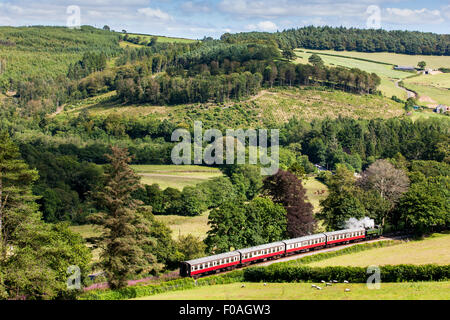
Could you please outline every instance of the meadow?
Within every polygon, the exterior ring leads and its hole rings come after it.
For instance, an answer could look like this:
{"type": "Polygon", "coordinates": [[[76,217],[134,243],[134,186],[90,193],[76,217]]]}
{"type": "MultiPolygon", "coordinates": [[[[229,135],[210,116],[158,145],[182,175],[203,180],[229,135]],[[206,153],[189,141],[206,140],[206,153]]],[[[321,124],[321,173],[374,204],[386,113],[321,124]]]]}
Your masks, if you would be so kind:
{"type": "Polygon", "coordinates": [[[149,185],[158,184],[163,189],[170,187],[178,189],[181,191],[185,186],[191,186],[210,179],[213,178],[223,176],[219,169],[215,168],[190,165],[183,165],[179,166],[173,165],[133,165],[132,167],[141,177],[141,183],[149,185]]]}
{"type": "MultiPolygon", "coordinates": [[[[375,53],[356,52],[324,50],[297,49],[295,52],[298,57],[296,63],[308,63],[308,58],[314,53],[318,53],[326,65],[333,66],[341,66],[349,68],[358,68],[367,72],[379,74],[381,81],[379,89],[386,97],[391,97],[394,95],[406,101],[407,95],[405,91],[395,86],[395,80],[404,79],[412,75],[411,73],[394,70],[392,66],[397,65],[417,66],[417,62],[424,61],[427,63],[427,68],[431,68],[436,69],[440,67],[446,67],[450,66],[450,57],[446,56],[432,56],[410,55],[398,54],[385,52],[375,53]]],[[[408,85],[407,87],[414,91],[414,88],[425,95],[426,93],[441,100],[441,93],[436,90],[428,90],[408,85]]],[[[438,79],[434,80],[435,88],[446,88],[446,80],[442,83],[438,79]]],[[[435,79],[435,75],[430,79],[435,79]]],[[[441,76],[440,77],[445,78],[448,76],[441,76]]],[[[405,82],[411,82],[407,79],[405,82]]]]}
{"type": "Polygon", "coordinates": [[[441,74],[429,75],[423,75],[416,77],[414,77],[403,80],[403,83],[405,87],[415,92],[419,95],[418,100],[421,105],[425,105],[430,107],[434,107],[438,104],[450,105],[450,73],[439,73],[441,74]]]}
{"type": "Polygon", "coordinates": [[[425,61],[427,68],[437,69],[441,67],[450,67],[450,56],[417,55],[400,54],[388,52],[376,52],[370,53],[366,52],[346,51],[322,50],[317,50],[303,49],[301,50],[312,52],[322,53],[354,58],[372,60],[370,61],[386,63],[394,65],[412,66],[415,67],[421,61],[425,61]]]}
{"type": "MultiPolygon", "coordinates": [[[[426,282],[404,283],[381,283],[380,289],[369,290],[366,284],[334,284],[329,287],[324,287],[322,291],[311,287],[312,283],[270,283],[265,286],[261,283],[235,283],[223,285],[208,286],[182,291],[170,292],[147,297],[139,298],[136,300],[418,300],[435,299],[446,300],[450,299],[450,282],[426,282]],[[351,289],[347,293],[345,289],[351,289]]],[[[315,285],[322,286],[321,283],[315,285]]]]}
{"type": "Polygon", "coordinates": [[[320,261],[312,262],[306,265],[315,267],[338,266],[358,266],[365,267],[371,265],[386,265],[409,264],[433,264],[445,265],[450,264],[450,234],[436,234],[423,240],[413,241],[409,241],[398,245],[378,248],[368,250],[334,257],[320,261]]]}

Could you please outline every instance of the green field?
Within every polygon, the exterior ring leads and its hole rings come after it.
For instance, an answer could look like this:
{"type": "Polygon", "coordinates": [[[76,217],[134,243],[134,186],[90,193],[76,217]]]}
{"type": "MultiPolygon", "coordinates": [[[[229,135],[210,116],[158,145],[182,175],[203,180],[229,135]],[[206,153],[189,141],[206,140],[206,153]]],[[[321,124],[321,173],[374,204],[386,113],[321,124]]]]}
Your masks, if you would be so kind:
{"type": "MultiPolygon", "coordinates": [[[[326,50],[323,51],[302,49],[295,51],[299,59],[296,60],[297,63],[308,63],[308,59],[312,54],[312,52],[318,53],[326,65],[335,67],[340,66],[351,68],[357,68],[370,73],[376,73],[381,79],[381,83],[378,89],[387,97],[391,97],[394,95],[402,99],[406,100],[407,96],[405,91],[395,86],[394,80],[406,78],[412,74],[410,73],[394,70],[392,65],[381,64],[379,63],[367,61],[363,61],[355,59],[351,56],[345,56],[345,54],[341,52],[326,50]],[[337,56],[325,55],[330,54],[343,55],[341,56],[337,56]]],[[[371,59],[368,57],[363,57],[366,59],[371,59]]]]}
{"type": "Polygon", "coordinates": [[[311,283],[269,283],[265,286],[261,283],[245,283],[245,287],[242,289],[242,283],[236,283],[224,285],[219,285],[203,287],[184,291],[176,291],[137,299],[140,300],[418,300],[433,299],[446,300],[450,299],[450,282],[427,282],[405,283],[381,283],[380,289],[368,289],[366,284],[335,284],[330,287],[324,287],[322,291],[311,287],[311,283]],[[350,292],[345,292],[345,289],[350,289],[350,292]]]}
{"type": "Polygon", "coordinates": [[[353,266],[386,265],[409,264],[431,264],[433,263],[443,265],[450,264],[450,234],[437,234],[433,236],[420,241],[413,241],[393,246],[373,249],[366,251],[358,252],[335,257],[320,261],[310,263],[309,266],[321,267],[330,266],[353,266]]]}
{"type": "Polygon", "coordinates": [[[203,240],[206,236],[210,228],[208,224],[208,218],[209,212],[206,212],[201,215],[194,217],[189,217],[170,215],[158,215],[154,217],[158,220],[166,223],[172,231],[172,238],[177,239],[181,236],[185,236],[190,234],[199,238],[203,240]]]}
{"type": "Polygon", "coordinates": [[[450,57],[446,56],[433,56],[407,55],[384,52],[380,53],[371,53],[324,50],[297,49],[296,53],[299,58],[295,61],[298,63],[308,63],[308,59],[313,52],[319,54],[326,65],[333,66],[341,66],[349,68],[358,68],[367,72],[379,74],[382,82],[378,88],[386,97],[396,96],[406,101],[407,95],[405,91],[395,86],[395,79],[404,79],[405,87],[416,92],[421,96],[420,103],[431,106],[437,103],[450,104],[450,95],[448,90],[450,79],[450,74],[426,75],[407,79],[412,73],[393,70],[393,65],[401,65],[416,66],[419,61],[425,61],[428,68],[450,67],[450,57]],[[365,59],[371,61],[363,61],[358,59],[365,59]]]}
{"type": "Polygon", "coordinates": [[[174,165],[133,165],[132,167],[141,177],[141,183],[148,185],[157,184],[163,189],[170,187],[181,190],[186,186],[195,185],[213,178],[222,176],[222,173],[216,168],[188,165],[182,165],[178,166],[174,165]]]}
{"type": "Polygon", "coordinates": [[[450,67],[450,57],[448,56],[417,55],[413,55],[401,54],[386,52],[376,52],[372,53],[352,51],[319,50],[301,49],[301,50],[305,51],[329,54],[355,58],[371,60],[377,62],[388,63],[394,65],[398,65],[411,66],[416,67],[419,61],[425,61],[427,65],[425,66],[428,68],[437,69],[441,67],[450,67]]]}
{"type": "Polygon", "coordinates": [[[450,105],[450,73],[440,73],[442,74],[430,75],[423,75],[403,80],[404,86],[409,89],[418,93],[419,97],[419,103],[422,105],[426,105],[432,107],[438,104],[450,105]]]}

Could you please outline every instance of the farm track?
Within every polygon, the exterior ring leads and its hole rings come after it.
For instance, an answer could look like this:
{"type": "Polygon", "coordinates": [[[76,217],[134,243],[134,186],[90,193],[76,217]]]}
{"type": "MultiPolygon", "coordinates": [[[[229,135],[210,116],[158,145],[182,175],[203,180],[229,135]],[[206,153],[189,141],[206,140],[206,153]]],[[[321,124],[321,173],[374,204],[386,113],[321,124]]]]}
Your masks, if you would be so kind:
{"type": "Polygon", "coordinates": [[[399,88],[404,90],[407,94],[407,97],[410,98],[415,98],[413,99],[417,98],[417,94],[414,92],[409,90],[404,87],[400,86],[399,83],[402,80],[399,80],[395,81],[395,86],[399,88]]]}

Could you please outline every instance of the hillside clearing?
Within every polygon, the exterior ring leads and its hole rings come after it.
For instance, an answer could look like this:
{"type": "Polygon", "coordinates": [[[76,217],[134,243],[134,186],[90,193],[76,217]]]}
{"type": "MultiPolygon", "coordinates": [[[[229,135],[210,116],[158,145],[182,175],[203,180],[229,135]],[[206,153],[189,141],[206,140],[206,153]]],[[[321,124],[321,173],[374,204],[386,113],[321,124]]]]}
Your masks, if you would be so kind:
{"type": "Polygon", "coordinates": [[[182,165],[178,166],[174,165],[133,165],[132,167],[141,177],[141,183],[149,185],[158,184],[163,189],[170,187],[181,190],[186,186],[191,186],[209,180],[209,179],[222,176],[222,173],[216,168],[188,165],[182,165]]]}
{"type": "Polygon", "coordinates": [[[112,99],[110,94],[98,97],[102,97],[96,104],[93,99],[86,99],[86,104],[80,103],[70,111],[64,112],[58,116],[69,114],[76,116],[81,110],[87,110],[93,115],[104,117],[115,113],[130,117],[148,117],[161,120],[166,119],[174,123],[188,125],[196,121],[202,121],[204,129],[213,127],[220,130],[225,130],[231,128],[250,128],[260,126],[272,127],[285,123],[294,117],[309,121],[316,119],[346,117],[369,119],[398,117],[404,114],[404,106],[386,97],[374,95],[359,95],[319,88],[275,88],[262,90],[258,95],[242,102],[230,102],[226,104],[216,104],[212,103],[169,106],[157,106],[145,104],[122,105],[112,99]]]}

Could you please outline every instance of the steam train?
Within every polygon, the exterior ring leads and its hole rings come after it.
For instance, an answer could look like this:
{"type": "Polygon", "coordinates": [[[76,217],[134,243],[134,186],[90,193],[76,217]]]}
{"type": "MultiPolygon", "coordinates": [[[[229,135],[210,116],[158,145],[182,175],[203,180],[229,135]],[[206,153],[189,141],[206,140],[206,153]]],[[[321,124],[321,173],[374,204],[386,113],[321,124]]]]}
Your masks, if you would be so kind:
{"type": "Polygon", "coordinates": [[[378,238],[382,235],[382,229],[379,225],[372,228],[356,228],[305,236],[298,238],[271,243],[220,254],[187,261],[181,263],[180,272],[180,276],[185,277],[192,277],[196,278],[205,275],[227,271],[234,269],[269,260],[272,260],[313,250],[317,250],[329,247],[378,238]]]}

